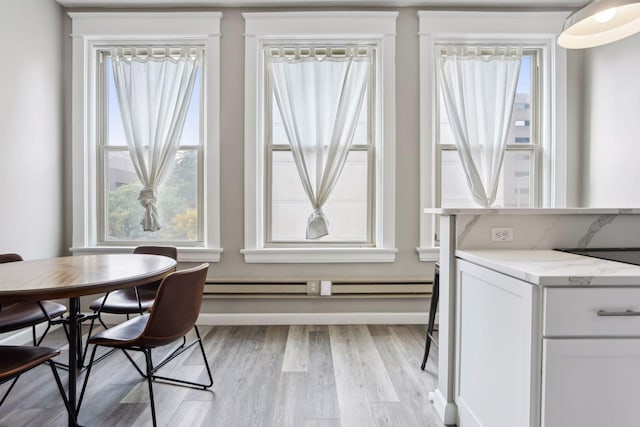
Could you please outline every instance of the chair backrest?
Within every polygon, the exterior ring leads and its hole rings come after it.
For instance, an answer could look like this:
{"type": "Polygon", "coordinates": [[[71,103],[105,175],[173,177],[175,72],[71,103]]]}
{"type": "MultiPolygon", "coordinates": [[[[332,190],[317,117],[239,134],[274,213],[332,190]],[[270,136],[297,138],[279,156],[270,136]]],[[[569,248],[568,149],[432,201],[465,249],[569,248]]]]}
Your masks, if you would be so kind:
{"type": "Polygon", "coordinates": [[[140,337],[136,340],[138,345],[145,346],[156,346],[168,344],[185,335],[192,329],[199,315],[205,282],[209,264],[205,263],[193,268],[176,271],[166,276],[162,281],[159,288],[145,328],[140,337]]]}
{"type": "MultiPolygon", "coordinates": [[[[138,254],[159,255],[166,256],[172,258],[177,261],[177,248],[172,246],[139,246],[134,249],[133,253],[138,254]]],[[[156,292],[161,282],[162,281],[157,281],[151,283],[140,286],[139,289],[152,292],[156,292]]]]}
{"type": "Polygon", "coordinates": [[[23,261],[23,258],[18,254],[12,253],[9,253],[5,254],[0,254],[0,264],[5,263],[23,261]]]}
{"type": "Polygon", "coordinates": [[[177,261],[177,248],[170,246],[139,246],[134,249],[133,254],[139,254],[160,255],[169,257],[177,261]]]}

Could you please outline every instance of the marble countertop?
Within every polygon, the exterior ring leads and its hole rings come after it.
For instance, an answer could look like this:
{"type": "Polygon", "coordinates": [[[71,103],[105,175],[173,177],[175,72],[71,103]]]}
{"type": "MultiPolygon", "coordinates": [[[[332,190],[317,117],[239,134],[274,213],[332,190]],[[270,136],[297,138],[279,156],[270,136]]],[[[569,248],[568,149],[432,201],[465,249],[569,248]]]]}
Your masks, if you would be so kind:
{"type": "Polygon", "coordinates": [[[459,250],[454,253],[457,257],[527,282],[546,287],[559,286],[640,286],[640,266],[633,265],[567,253],[551,250],[459,250]]]}
{"type": "Polygon", "coordinates": [[[551,215],[566,214],[604,215],[619,214],[637,215],[640,214],[640,208],[424,208],[423,213],[429,214],[452,215],[480,215],[484,214],[491,215],[530,215],[547,214],[551,215]]]}

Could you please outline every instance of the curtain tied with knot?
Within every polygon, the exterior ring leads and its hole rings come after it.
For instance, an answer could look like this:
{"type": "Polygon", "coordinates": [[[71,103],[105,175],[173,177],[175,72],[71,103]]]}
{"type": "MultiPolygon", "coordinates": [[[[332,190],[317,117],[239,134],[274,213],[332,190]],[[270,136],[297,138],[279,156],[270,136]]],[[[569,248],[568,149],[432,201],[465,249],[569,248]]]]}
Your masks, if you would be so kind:
{"type": "Polygon", "coordinates": [[[150,231],[155,227],[160,228],[158,212],[156,205],[155,189],[150,187],[143,187],[139,194],[138,199],[140,203],[145,209],[144,215],[140,224],[143,226],[143,230],[150,231]]]}
{"type": "Polygon", "coordinates": [[[268,72],[273,89],[273,95],[281,116],[299,177],[313,210],[307,220],[306,239],[317,239],[329,234],[329,222],[322,209],[329,197],[341,174],[351,146],[365,97],[371,58],[371,48],[367,46],[350,46],[330,47],[308,47],[274,48],[268,50],[267,55],[268,72]]]}
{"type": "Polygon", "coordinates": [[[144,231],[155,232],[161,228],[157,206],[157,189],[168,174],[175,161],[175,157],[179,146],[200,60],[200,49],[189,47],[145,47],[137,48],[112,48],[111,55],[116,91],[129,153],[137,176],[143,187],[137,199],[145,209],[141,222],[144,231]]]}
{"type": "Polygon", "coordinates": [[[518,80],[522,53],[521,48],[509,46],[489,47],[465,46],[447,46],[439,48],[438,69],[442,97],[454,137],[457,149],[467,180],[474,201],[484,207],[489,207],[495,202],[502,169],[518,80]]]}

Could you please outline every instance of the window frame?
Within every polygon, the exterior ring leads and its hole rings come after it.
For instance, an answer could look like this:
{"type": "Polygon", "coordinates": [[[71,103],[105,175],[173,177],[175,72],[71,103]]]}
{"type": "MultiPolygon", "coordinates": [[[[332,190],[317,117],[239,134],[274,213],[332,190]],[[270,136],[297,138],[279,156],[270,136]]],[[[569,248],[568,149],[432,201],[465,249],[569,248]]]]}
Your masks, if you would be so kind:
{"type": "Polygon", "coordinates": [[[260,12],[242,14],[245,21],[245,242],[242,252],[246,263],[336,263],[365,262],[394,262],[397,250],[395,246],[395,40],[397,12],[260,12]],[[267,151],[264,146],[266,126],[265,97],[267,85],[263,53],[264,46],[304,41],[311,43],[315,40],[339,44],[352,43],[376,45],[376,66],[381,77],[376,82],[376,109],[375,184],[376,195],[374,208],[375,224],[374,235],[375,247],[357,247],[332,244],[328,245],[309,244],[284,247],[271,247],[265,243],[265,217],[266,184],[265,158],[267,151]]]}
{"type": "Polygon", "coordinates": [[[72,136],[73,243],[71,250],[73,254],[110,253],[125,253],[148,240],[104,242],[105,233],[99,229],[106,226],[104,219],[104,205],[98,192],[104,190],[103,174],[99,169],[104,169],[104,157],[99,154],[102,122],[101,110],[105,107],[99,103],[105,99],[98,93],[103,90],[99,76],[102,67],[98,62],[98,52],[112,46],[171,45],[202,47],[204,51],[200,77],[202,94],[200,102],[202,111],[200,156],[201,182],[198,189],[201,193],[199,211],[201,238],[194,242],[153,241],[154,244],[172,244],[178,246],[178,261],[197,262],[219,262],[222,250],[220,243],[219,129],[220,57],[220,24],[222,12],[72,12],[73,53],[72,70],[72,115],[73,119],[72,136]]]}
{"type": "Polygon", "coordinates": [[[539,207],[558,207],[566,205],[566,113],[567,67],[566,50],[556,45],[557,31],[568,14],[567,12],[512,11],[506,12],[480,11],[419,11],[420,79],[420,206],[422,213],[420,220],[420,245],[416,250],[420,261],[438,261],[439,252],[435,234],[437,216],[433,210],[436,206],[437,179],[434,173],[437,159],[436,140],[436,130],[439,126],[436,120],[436,90],[434,46],[438,44],[473,44],[482,43],[520,45],[524,48],[540,48],[543,67],[538,74],[541,87],[540,114],[540,148],[539,159],[541,171],[539,183],[542,196],[539,201],[539,207]]]}

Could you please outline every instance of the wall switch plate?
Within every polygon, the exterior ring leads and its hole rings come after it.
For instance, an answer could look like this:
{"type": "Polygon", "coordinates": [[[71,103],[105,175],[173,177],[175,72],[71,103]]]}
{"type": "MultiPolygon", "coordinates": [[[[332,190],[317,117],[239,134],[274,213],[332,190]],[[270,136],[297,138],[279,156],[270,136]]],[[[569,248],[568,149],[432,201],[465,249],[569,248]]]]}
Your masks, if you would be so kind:
{"type": "Polygon", "coordinates": [[[320,281],[320,295],[323,296],[328,296],[332,295],[332,282],[327,280],[324,280],[320,281]]]}
{"type": "Polygon", "coordinates": [[[513,227],[491,227],[491,241],[498,242],[508,242],[513,241],[514,236],[514,232],[513,227]]]}

